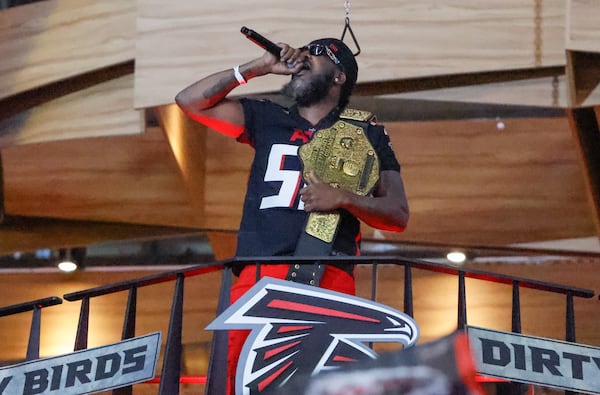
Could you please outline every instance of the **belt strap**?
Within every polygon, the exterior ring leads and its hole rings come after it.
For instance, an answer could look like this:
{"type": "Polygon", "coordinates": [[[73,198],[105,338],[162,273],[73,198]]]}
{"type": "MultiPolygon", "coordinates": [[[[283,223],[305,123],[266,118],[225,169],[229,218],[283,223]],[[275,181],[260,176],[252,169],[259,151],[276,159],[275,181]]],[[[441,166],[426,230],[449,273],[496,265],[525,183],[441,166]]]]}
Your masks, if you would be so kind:
{"type": "Polygon", "coordinates": [[[318,262],[301,264],[299,263],[291,264],[286,279],[287,280],[303,284],[317,286],[319,285],[323,275],[325,271],[326,266],[319,261],[318,262]]]}
{"type": "MultiPolygon", "coordinates": [[[[305,226],[298,240],[294,256],[331,256],[340,219],[339,211],[327,213],[309,213],[305,226]]],[[[313,140],[300,148],[299,153],[303,163],[304,170],[307,170],[306,165],[314,161],[321,162],[326,152],[332,152],[324,149],[321,153],[321,147],[329,141],[334,142],[338,134],[331,135],[331,131],[339,134],[340,130],[348,131],[347,126],[344,122],[354,125],[353,133],[358,133],[359,137],[346,138],[350,141],[348,149],[352,148],[352,139],[366,139],[368,144],[367,130],[372,114],[368,112],[347,109],[340,116],[341,121],[336,122],[332,127],[323,131],[328,137],[324,137],[314,148],[314,140],[322,136],[318,131],[313,140]]],[[[314,264],[292,264],[286,278],[288,280],[305,284],[318,286],[326,266],[316,261],[314,264]]],[[[361,181],[360,185],[365,187],[373,181],[370,176],[372,166],[364,173],[370,178],[361,181]]],[[[358,170],[350,167],[355,162],[350,161],[346,170],[350,175],[358,170]]],[[[371,157],[377,159],[371,146],[371,157]]]]}

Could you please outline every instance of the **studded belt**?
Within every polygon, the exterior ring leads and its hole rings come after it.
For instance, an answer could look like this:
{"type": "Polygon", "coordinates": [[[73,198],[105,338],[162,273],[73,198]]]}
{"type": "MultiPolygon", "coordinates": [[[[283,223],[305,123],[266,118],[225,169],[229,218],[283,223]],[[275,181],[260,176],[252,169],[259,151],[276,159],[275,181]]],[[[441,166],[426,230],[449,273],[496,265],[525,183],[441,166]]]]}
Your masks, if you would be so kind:
{"type": "MultiPolygon", "coordinates": [[[[287,280],[308,285],[319,286],[327,265],[336,267],[344,271],[353,277],[354,273],[354,265],[349,263],[337,262],[333,262],[326,264],[317,261],[313,263],[302,263],[304,264],[297,263],[291,264],[285,280],[287,280]]],[[[331,255],[339,256],[348,255],[336,251],[332,251],[331,255]]]]}

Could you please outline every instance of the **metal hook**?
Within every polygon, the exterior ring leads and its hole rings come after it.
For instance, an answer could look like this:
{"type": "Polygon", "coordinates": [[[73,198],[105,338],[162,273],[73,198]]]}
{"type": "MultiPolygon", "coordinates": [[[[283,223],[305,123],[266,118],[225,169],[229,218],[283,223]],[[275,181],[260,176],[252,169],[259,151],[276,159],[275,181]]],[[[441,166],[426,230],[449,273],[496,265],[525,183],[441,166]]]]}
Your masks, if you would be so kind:
{"type": "Polygon", "coordinates": [[[349,17],[345,17],[345,24],[341,38],[341,41],[343,41],[347,31],[349,32],[355,45],[357,49],[357,52],[352,55],[357,56],[359,55],[361,51],[360,46],[356,38],[350,25],[350,21],[349,17]]]}

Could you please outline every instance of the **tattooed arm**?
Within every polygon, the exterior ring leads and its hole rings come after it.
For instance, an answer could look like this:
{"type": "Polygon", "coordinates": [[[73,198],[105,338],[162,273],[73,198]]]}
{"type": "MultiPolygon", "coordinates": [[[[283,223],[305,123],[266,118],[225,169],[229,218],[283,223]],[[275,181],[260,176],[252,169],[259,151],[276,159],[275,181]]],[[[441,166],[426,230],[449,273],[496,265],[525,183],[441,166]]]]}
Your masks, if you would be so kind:
{"type": "MultiPolygon", "coordinates": [[[[175,98],[177,104],[187,116],[221,133],[237,138],[243,131],[244,119],[243,109],[239,101],[225,98],[239,83],[232,68],[208,76],[196,82],[179,92],[175,98]]],[[[239,66],[239,71],[242,77],[247,81],[252,78],[272,73],[277,74],[288,75],[298,71],[303,66],[299,60],[301,51],[280,43],[279,45],[282,49],[279,61],[276,57],[267,52],[261,57],[239,66]],[[296,63],[296,67],[287,67],[288,63],[296,63]]]]}

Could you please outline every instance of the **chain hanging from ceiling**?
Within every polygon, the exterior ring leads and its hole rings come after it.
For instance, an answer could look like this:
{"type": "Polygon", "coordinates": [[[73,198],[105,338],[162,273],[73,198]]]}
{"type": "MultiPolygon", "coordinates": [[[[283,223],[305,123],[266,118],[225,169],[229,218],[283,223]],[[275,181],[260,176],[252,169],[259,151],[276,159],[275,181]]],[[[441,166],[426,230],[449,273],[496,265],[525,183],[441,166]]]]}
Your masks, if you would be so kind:
{"type": "Polygon", "coordinates": [[[345,19],[344,28],[341,37],[341,41],[345,41],[344,40],[346,33],[349,33],[357,50],[354,54],[355,57],[360,54],[361,50],[360,46],[356,37],[351,27],[350,22],[350,0],[345,0],[344,3],[345,15],[345,19]]]}

